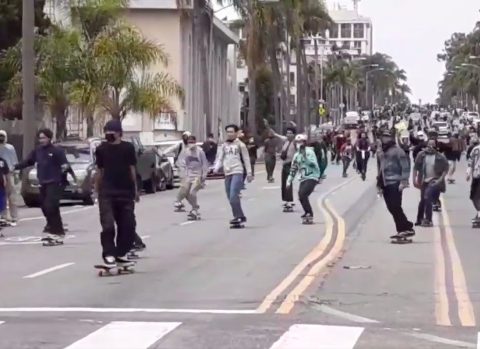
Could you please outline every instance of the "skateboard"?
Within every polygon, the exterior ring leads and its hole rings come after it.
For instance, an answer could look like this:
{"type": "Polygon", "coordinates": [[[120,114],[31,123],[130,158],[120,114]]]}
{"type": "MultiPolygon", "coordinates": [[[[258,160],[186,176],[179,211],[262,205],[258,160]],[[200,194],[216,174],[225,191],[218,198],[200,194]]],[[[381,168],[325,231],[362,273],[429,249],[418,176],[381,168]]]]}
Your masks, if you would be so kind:
{"type": "Polygon", "coordinates": [[[125,274],[129,274],[134,273],[135,269],[134,268],[134,264],[126,266],[107,266],[103,264],[99,264],[101,265],[94,265],[94,268],[99,270],[98,272],[98,276],[102,277],[103,276],[111,276],[125,274]]]}
{"type": "Polygon", "coordinates": [[[230,229],[241,229],[245,228],[245,225],[242,223],[230,223],[230,229]]]}
{"type": "Polygon", "coordinates": [[[433,205],[433,208],[432,208],[434,212],[441,212],[441,206],[437,205],[433,205]]]}
{"type": "Polygon", "coordinates": [[[391,236],[390,235],[391,243],[394,244],[405,244],[412,243],[413,241],[412,239],[405,236],[395,235],[391,236]]]}
{"type": "Polygon", "coordinates": [[[480,228],[480,221],[472,221],[472,228],[476,228],[474,229],[480,228]]]}
{"type": "Polygon", "coordinates": [[[174,212],[186,212],[185,208],[183,207],[176,207],[175,209],[174,207],[174,212]]]}
{"type": "Polygon", "coordinates": [[[272,178],[267,180],[269,184],[270,183],[274,183],[274,179],[272,178]]]}
{"type": "Polygon", "coordinates": [[[312,225],[313,223],[313,217],[305,217],[303,218],[302,219],[302,224],[307,225],[312,225]]]}
{"type": "Polygon", "coordinates": [[[42,241],[42,245],[46,247],[49,247],[63,245],[64,243],[63,238],[58,239],[48,238],[42,238],[41,241],[42,241]]]}

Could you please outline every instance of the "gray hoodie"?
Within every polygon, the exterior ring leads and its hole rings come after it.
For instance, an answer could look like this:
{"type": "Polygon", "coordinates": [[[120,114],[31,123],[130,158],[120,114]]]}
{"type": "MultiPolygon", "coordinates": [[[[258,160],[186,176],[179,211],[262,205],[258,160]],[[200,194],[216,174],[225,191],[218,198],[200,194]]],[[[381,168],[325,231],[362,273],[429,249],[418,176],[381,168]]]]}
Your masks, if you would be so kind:
{"type": "Polygon", "coordinates": [[[8,142],[7,133],[5,130],[0,130],[0,135],[3,135],[5,138],[5,142],[4,144],[0,144],[0,158],[3,158],[7,163],[10,171],[13,171],[16,164],[18,164],[18,159],[16,151],[13,145],[6,143],[8,142]]]}
{"type": "Polygon", "coordinates": [[[216,172],[223,166],[223,170],[225,175],[227,176],[235,174],[241,174],[243,175],[246,170],[248,176],[252,176],[252,171],[248,150],[245,144],[238,139],[236,139],[232,142],[225,141],[218,149],[218,153],[214,168],[216,172]]]}
{"type": "Polygon", "coordinates": [[[194,149],[189,149],[188,147],[180,153],[178,163],[180,171],[180,177],[183,178],[187,177],[190,179],[199,179],[203,181],[206,179],[208,172],[209,164],[207,160],[204,152],[199,146],[195,146],[194,149]]]}

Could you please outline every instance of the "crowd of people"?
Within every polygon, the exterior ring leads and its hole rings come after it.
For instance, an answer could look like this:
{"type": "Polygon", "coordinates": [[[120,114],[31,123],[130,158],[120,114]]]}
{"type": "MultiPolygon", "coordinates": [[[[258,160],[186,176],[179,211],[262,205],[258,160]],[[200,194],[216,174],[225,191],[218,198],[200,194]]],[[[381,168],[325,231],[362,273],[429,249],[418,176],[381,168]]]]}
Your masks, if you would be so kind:
{"type": "MultiPolygon", "coordinates": [[[[241,191],[254,179],[258,148],[263,147],[267,182],[273,182],[278,155],[281,161],[281,198],[285,212],[292,212],[294,204],[293,181],[298,178],[298,200],[303,210],[302,220],[304,224],[312,223],[314,214],[309,198],[316,186],[325,179],[327,164],[341,165],[343,177],[347,177],[351,165],[362,179],[366,180],[369,158],[377,158],[377,188],[394,220],[398,238],[415,235],[414,226],[432,227],[433,210],[441,209],[440,196],[447,188],[446,182],[454,184],[456,164],[465,152],[468,160],[467,180],[472,179],[470,196],[476,211],[473,223],[480,226],[480,146],[477,127],[466,124],[461,130],[450,120],[452,130],[445,139],[440,139],[436,129],[423,127],[408,120],[393,116],[388,119],[361,124],[355,129],[323,129],[310,134],[298,133],[294,123],[287,127],[284,135],[279,134],[266,124],[264,141],[259,142],[235,124],[225,126],[225,142],[219,146],[211,134],[201,146],[194,135],[186,131],[178,144],[175,162],[179,170],[180,184],[175,204],[176,208],[184,207],[183,200],[191,206],[188,219],[200,219],[198,193],[204,188],[208,174],[223,171],[226,195],[232,211],[231,226],[238,226],[248,221],[241,203],[241,191]],[[402,208],[402,193],[409,186],[411,178],[420,195],[416,221],[411,223],[402,208]]],[[[136,232],[135,204],[139,199],[136,177],[136,155],[132,144],[122,140],[123,131],[120,120],[109,120],[104,127],[104,141],[95,150],[96,167],[95,188],[98,198],[101,233],[102,256],[106,266],[128,266],[134,264],[127,256],[131,251],[146,248],[136,232]]],[[[60,212],[60,199],[68,174],[76,181],[76,177],[63,151],[52,143],[53,133],[48,128],[38,131],[38,146],[22,161],[18,161],[15,150],[7,141],[7,134],[0,130],[0,208],[2,219],[14,226],[18,218],[14,197],[13,172],[36,164],[41,197],[41,205],[46,221],[44,241],[54,244],[63,243],[65,231],[60,212]]]]}

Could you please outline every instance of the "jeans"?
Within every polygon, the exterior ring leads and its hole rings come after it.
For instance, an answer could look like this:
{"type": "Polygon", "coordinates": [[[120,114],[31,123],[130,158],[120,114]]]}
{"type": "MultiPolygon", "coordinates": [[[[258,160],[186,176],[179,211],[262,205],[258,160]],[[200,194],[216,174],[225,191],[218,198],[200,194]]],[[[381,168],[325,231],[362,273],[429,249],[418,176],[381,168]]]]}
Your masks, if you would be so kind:
{"type": "Polygon", "coordinates": [[[383,192],[383,196],[388,210],[391,214],[394,220],[396,228],[397,233],[413,230],[413,223],[408,220],[402,208],[402,196],[403,192],[399,190],[400,181],[396,183],[384,187],[383,192]]]}
{"type": "Polygon", "coordinates": [[[241,201],[239,195],[243,187],[243,174],[233,174],[231,175],[225,176],[225,188],[227,196],[229,200],[234,218],[241,218],[245,217],[241,205],[241,201]]]}
{"type": "Polygon", "coordinates": [[[197,193],[201,188],[201,182],[199,178],[197,179],[187,179],[181,184],[177,198],[178,202],[180,202],[184,199],[186,199],[192,207],[192,209],[198,209],[197,193]]]}
{"type": "Polygon", "coordinates": [[[421,190],[421,196],[420,201],[418,207],[417,218],[417,222],[421,222],[424,219],[431,223],[432,219],[433,205],[434,204],[439,201],[440,190],[438,185],[433,185],[429,183],[423,183],[421,190]]]}
{"type": "Polygon", "coordinates": [[[99,201],[100,221],[102,228],[101,237],[100,235],[103,252],[102,255],[104,257],[108,256],[123,257],[132,249],[136,233],[135,234],[136,222],[134,212],[135,203],[133,199],[122,197],[99,196],[99,201]]]}
{"type": "Polygon", "coordinates": [[[276,155],[269,154],[265,154],[265,163],[266,167],[267,177],[268,180],[273,179],[273,173],[275,168],[276,162],[276,155]]]}
{"type": "Polygon", "coordinates": [[[309,197],[314,190],[316,185],[318,184],[318,181],[313,179],[309,179],[302,181],[299,186],[299,190],[298,194],[299,196],[299,200],[305,213],[311,215],[313,218],[313,212],[309,199],[309,197]]]}
{"type": "Polygon", "coordinates": [[[291,164],[292,163],[284,163],[282,167],[281,180],[281,191],[282,201],[287,202],[293,202],[293,190],[292,186],[287,187],[286,183],[290,172],[291,164]]]}
{"type": "Polygon", "coordinates": [[[60,201],[64,188],[60,183],[51,183],[47,184],[40,185],[40,194],[41,206],[42,212],[46,219],[49,230],[50,233],[56,235],[65,235],[62,221],[60,213],[60,201]]]}

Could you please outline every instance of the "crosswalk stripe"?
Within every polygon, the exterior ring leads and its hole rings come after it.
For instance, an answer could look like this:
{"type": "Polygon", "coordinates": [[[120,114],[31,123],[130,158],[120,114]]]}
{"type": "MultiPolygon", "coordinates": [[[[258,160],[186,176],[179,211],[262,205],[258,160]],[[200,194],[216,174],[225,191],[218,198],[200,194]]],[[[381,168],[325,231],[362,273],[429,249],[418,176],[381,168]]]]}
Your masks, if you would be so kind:
{"type": "Polygon", "coordinates": [[[179,326],[182,322],[119,322],[112,322],[65,348],[66,349],[103,349],[107,348],[112,349],[146,349],[179,326]]]}
{"type": "Polygon", "coordinates": [[[270,349],[336,349],[340,348],[345,349],[353,349],[364,329],[365,328],[359,327],[329,326],[317,325],[297,324],[291,326],[288,331],[281,336],[278,341],[273,344],[270,349]]]}

